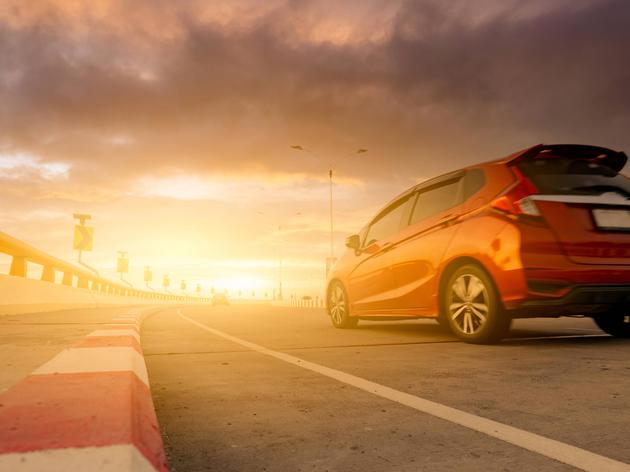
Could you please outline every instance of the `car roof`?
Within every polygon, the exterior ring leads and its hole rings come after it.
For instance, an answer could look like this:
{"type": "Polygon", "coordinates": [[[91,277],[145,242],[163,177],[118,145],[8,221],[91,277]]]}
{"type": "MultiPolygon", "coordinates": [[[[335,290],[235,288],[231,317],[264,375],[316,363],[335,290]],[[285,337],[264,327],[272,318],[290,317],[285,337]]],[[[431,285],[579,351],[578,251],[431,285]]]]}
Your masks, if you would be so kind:
{"type": "Polygon", "coordinates": [[[545,153],[549,153],[555,155],[564,154],[578,158],[603,156],[608,160],[607,163],[618,171],[624,166],[627,160],[625,153],[601,147],[587,145],[571,144],[537,144],[500,158],[466,166],[454,171],[451,171],[423,181],[416,184],[394,197],[378,210],[374,216],[370,219],[370,222],[379,216],[393,204],[402,198],[422,188],[431,186],[456,178],[473,169],[493,166],[498,165],[510,165],[523,158],[541,156],[545,153]]]}

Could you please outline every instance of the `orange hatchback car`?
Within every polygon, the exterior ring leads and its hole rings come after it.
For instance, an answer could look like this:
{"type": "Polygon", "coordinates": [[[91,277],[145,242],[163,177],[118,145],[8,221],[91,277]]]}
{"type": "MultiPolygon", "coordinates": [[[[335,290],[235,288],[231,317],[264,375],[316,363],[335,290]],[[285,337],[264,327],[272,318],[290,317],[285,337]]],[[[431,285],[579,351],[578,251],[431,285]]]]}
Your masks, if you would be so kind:
{"type": "Polygon", "coordinates": [[[347,238],[347,250],[330,272],[327,283],[327,310],[335,328],[353,328],[360,319],[383,320],[433,317],[464,341],[476,343],[496,342],[506,335],[513,318],[528,317],[591,316],[602,330],[615,336],[630,338],[630,179],[619,173],[627,161],[625,153],[599,147],[580,145],[538,145],[499,160],[474,166],[424,182],[406,191],[384,207],[360,232],[347,238]]]}

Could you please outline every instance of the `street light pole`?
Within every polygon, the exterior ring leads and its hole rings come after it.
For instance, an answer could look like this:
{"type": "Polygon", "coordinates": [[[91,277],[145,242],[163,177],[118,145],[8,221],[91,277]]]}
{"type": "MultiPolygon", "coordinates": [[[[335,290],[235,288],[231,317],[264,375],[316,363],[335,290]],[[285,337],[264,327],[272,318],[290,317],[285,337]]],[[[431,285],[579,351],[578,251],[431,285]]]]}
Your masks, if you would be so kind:
{"type": "MultiPolygon", "coordinates": [[[[329,213],[330,235],[330,244],[329,257],[326,266],[326,274],[334,262],[334,234],[333,211],[333,165],[332,161],[329,165],[328,175],[329,177],[329,213]]],[[[291,145],[290,148],[299,151],[306,152],[310,154],[321,162],[322,160],[314,153],[300,145],[291,145]]],[[[353,152],[344,156],[344,159],[352,155],[366,153],[368,149],[360,148],[353,152]]]]}
{"type": "MultiPolygon", "coordinates": [[[[283,260],[282,243],[283,245],[282,235],[284,230],[281,223],[278,227],[278,235],[279,240],[278,245],[278,269],[277,273],[278,279],[278,284],[277,299],[282,301],[283,297],[283,287],[282,282],[283,260]]],[[[289,219],[302,214],[301,212],[297,212],[292,215],[288,217],[283,219],[285,226],[289,219]]],[[[265,212],[257,211],[257,214],[262,215],[266,215],[265,212]]],[[[274,301],[276,298],[274,294],[274,301]]],[[[275,288],[274,293],[275,295],[275,288]]]]}
{"type": "Polygon", "coordinates": [[[331,163],[329,170],[329,210],[330,232],[330,256],[331,262],[334,258],[334,251],[333,236],[334,232],[333,219],[333,169],[331,163]]]}
{"type": "MultiPolygon", "coordinates": [[[[278,249],[279,251],[279,255],[278,253],[279,258],[278,273],[278,300],[282,301],[283,299],[282,288],[282,241],[281,241],[278,249]]],[[[282,231],[280,226],[278,231],[282,231]]]]}

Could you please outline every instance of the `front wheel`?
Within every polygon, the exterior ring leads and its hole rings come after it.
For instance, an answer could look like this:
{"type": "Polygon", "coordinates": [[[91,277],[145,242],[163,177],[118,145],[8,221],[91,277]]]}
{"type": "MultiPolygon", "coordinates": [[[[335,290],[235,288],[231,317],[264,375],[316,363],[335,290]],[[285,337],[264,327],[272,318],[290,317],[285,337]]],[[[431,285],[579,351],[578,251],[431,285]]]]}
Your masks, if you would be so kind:
{"type": "Polygon", "coordinates": [[[506,335],[511,323],[511,319],[503,310],[492,281],[485,271],[475,265],[466,265],[455,270],[448,280],[441,295],[442,301],[442,315],[453,333],[459,338],[466,342],[480,344],[497,342],[506,335]]]}
{"type": "Polygon", "coordinates": [[[328,294],[328,298],[327,309],[333,325],[337,328],[353,328],[357,326],[358,318],[350,316],[348,297],[345,290],[341,284],[336,282],[331,285],[328,294]]]}
{"type": "Polygon", "coordinates": [[[619,338],[630,338],[630,315],[617,312],[608,312],[593,317],[594,320],[598,327],[606,333],[619,338]]]}

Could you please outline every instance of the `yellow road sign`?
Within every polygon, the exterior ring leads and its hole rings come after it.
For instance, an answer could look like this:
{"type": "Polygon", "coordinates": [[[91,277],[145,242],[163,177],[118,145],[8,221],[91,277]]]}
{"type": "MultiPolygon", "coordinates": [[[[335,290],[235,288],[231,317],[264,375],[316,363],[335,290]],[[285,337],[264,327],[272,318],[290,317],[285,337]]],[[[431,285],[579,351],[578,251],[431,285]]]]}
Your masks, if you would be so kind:
{"type": "Polygon", "coordinates": [[[119,257],[117,261],[117,272],[120,273],[128,273],[129,271],[129,259],[124,257],[119,257]]]}
{"type": "Polygon", "coordinates": [[[93,245],[93,235],[94,231],[93,227],[90,227],[82,225],[75,225],[75,228],[73,240],[73,249],[77,250],[86,251],[92,251],[93,245]]]}

